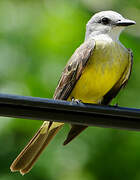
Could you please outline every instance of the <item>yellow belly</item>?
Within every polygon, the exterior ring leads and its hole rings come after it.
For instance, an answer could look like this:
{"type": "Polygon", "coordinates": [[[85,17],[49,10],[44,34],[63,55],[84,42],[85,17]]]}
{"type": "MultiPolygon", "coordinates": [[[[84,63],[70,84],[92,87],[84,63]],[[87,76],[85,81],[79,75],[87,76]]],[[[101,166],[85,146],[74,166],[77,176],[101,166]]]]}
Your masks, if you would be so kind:
{"type": "Polygon", "coordinates": [[[128,65],[128,51],[123,47],[117,43],[114,42],[110,44],[111,43],[106,43],[102,41],[98,41],[100,42],[96,42],[96,45],[93,54],[90,58],[80,78],[77,82],[69,98],[67,99],[69,100],[73,97],[76,99],[82,100],[82,102],[89,103],[100,103],[103,97],[115,84],[121,77],[123,73],[128,65]]]}

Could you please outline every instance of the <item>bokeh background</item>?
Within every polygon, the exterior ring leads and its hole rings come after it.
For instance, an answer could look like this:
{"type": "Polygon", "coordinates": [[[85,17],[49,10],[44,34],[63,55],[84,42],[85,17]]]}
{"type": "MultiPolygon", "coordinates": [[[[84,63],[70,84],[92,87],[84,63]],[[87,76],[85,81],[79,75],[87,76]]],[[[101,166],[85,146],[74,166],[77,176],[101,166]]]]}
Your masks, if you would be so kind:
{"type": "MultiPolygon", "coordinates": [[[[130,27],[119,37],[125,46],[131,48],[134,53],[134,64],[131,78],[125,90],[121,92],[113,102],[114,103],[118,102],[120,106],[140,108],[140,16],[140,1],[136,0],[52,0],[0,0],[0,93],[18,94],[21,95],[52,98],[56,86],[61,73],[66,63],[74,51],[84,40],[85,28],[86,23],[93,14],[98,11],[111,9],[119,12],[130,19],[137,21],[137,25],[130,27]]],[[[20,179],[29,180],[83,180],[125,180],[140,180],[140,133],[138,132],[92,127],[83,132],[80,136],[67,146],[61,146],[64,140],[70,126],[66,125],[44,152],[39,159],[30,173],[22,177],[19,173],[11,173],[9,169],[11,163],[38,128],[42,122],[36,121],[31,121],[20,119],[15,119],[0,117],[0,180],[16,180],[20,179]]]]}

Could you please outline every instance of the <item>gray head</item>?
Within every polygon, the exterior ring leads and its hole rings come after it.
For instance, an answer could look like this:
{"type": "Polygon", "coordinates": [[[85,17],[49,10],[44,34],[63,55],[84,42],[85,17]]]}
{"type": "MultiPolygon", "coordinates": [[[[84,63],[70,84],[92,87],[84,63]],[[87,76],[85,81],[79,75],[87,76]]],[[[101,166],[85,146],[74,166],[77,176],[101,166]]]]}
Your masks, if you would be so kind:
{"type": "Polygon", "coordinates": [[[135,24],[135,21],[129,20],[130,19],[125,19],[123,16],[116,12],[112,11],[101,11],[103,12],[96,13],[88,22],[86,28],[86,37],[84,38],[88,39],[91,36],[101,35],[102,34],[107,35],[114,39],[118,39],[121,32],[125,27],[131,25],[135,24]]]}

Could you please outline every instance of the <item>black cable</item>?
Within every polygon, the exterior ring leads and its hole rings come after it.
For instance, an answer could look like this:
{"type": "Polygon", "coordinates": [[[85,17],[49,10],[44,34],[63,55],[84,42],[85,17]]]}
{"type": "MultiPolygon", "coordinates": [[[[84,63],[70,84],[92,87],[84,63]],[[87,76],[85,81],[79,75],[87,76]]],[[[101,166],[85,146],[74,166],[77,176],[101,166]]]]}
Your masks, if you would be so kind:
{"type": "Polygon", "coordinates": [[[140,130],[140,109],[131,108],[127,108],[114,106],[106,106],[90,104],[85,104],[81,103],[77,104],[72,102],[56,100],[51,99],[34,97],[14,95],[2,94],[0,94],[0,116],[20,118],[28,119],[45,120],[53,121],[62,122],[73,124],[87,125],[90,126],[109,127],[122,129],[139,130],[140,130]]]}

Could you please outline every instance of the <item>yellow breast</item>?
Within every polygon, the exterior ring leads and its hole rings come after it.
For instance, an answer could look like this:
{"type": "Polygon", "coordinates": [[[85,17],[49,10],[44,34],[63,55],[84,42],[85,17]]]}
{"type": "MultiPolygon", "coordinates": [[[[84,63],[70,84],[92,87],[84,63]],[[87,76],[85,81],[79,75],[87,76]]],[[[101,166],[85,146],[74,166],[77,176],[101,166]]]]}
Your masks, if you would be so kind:
{"type": "Polygon", "coordinates": [[[86,103],[100,103],[103,97],[115,84],[121,77],[129,62],[128,59],[128,51],[123,47],[119,44],[115,42],[109,43],[102,41],[97,41],[95,47],[93,54],[90,58],[80,78],[77,82],[68,100],[72,97],[81,100],[86,103]]]}

